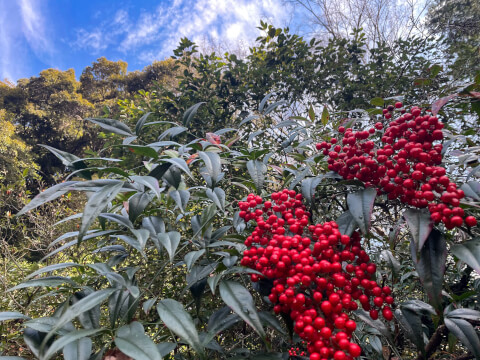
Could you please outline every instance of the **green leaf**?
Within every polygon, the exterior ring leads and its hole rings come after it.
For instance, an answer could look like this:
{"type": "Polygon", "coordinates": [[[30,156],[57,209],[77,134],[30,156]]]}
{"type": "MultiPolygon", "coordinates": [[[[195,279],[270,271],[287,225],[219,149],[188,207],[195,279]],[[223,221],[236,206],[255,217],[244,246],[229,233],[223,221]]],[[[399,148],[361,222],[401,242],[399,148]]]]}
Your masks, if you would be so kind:
{"type": "Polygon", "coordinates": [[[262,189],[264,184],[265,176],[267,170],[267,166],[262,162],[257,160],[249,160],[247,163],[247,169],[255,185],[255,187],[258,194],[262,189]]]}
{"type": "Polygon", "coordinates": [[[445,324],[449,331],[457,337],[460,341],[474,355],[476,359],[480,359],[480,341],[478,336],[473,326],[467,321],[462,319],[454,318],[445,318],[445,324]]]}
{"type": "Polygon", "coordinates": [[[480,319],[480,311],[468,308],[460,308],[449,312],[446,315],[446,317],[451,318],[458,318],[468,320],[472,320],[476,321],[480,319]]]}
{"type": "Polygon", "coordinates": [[[208,198],[212,200],[221,210],[225,210],[225,192],[220,188],[217,187],[213,189],[213,190],[209,188],[206,190],[206,194],[208,198]]]}
{"type": "Polygon", "coordinates": [[[301,191],[303,196],[309,205],[312,205],[314,202],[316,187],[319,185],[323,178],[323,176],[318,176],[316,177],[310,177],[303,180],[301,184],[301,191]]]}
{"type": "Polygon", "coordinates": [[[31,210],[45,203],[53,200],[68,192],[70,190],[63,190],[64,188],[72,185],[78,182],[76,181],[66,181],[68,182],[61,183],[53,186],[40,193],[36,196],[24,207],[15,215],[18,216],[22,215],[31,210]]]}
{"type": "Polygon", "coordinates": [[[116,196],[123,187],[123,182],[119,181],[118,183],[105,186],[91,196],[87,202],[84,209],[82,218],[82,222],[79,230],[78,241],[80,243],[85,234],[92,224],[97,217],[116,196]]]}
{"type": "Polygon", "coordinates": [[[348,210],[338,217],[336,223],[337,221],[339,231],[344,235],[346,235],[351,236],[354,231],[357,227],[357,223],[355,219],[349,210],[348,210]]]}
{"type": "Polygon", "coordinates": [[[480,275],[480,237],[475,239],[471,240],[461,244],[456,244],[451,246],[451,253],[472,268],[480,275]]]}
{"type": "Polygon", "coordinates": [[[465,192],[465,196],[470,197],[475,200],[480,201],[480,183],[476,181],[469,181],[461,186],[460,189],[464,191],[465,192]]]}
{"type": "MultiPolygon", "coordinates": [[[[54,356],[58,352],[69,344],[80,339],[93,335],[103,330],[104,329],[84,329],[80,330],[73,331],[61,337],[54,341],[45,353],[41,358],[47,360],[54,356]]],[[[83,342],[84,346],[87,347],[88,343],[83,342]]],[[[91,352],[91,341],[89,338],[90,342],[90,350],[91,352]]],[[[70,357],[70,359],[75,359],[74,357],[70,357]]],[[[71,351],[71,349],[67,349],[67,351],[71,351]]],[[[87,359],[90,355],[90,351],[89,353],[87,359]]],[[[81,358],[85,360],[85,357],[81,358]]]]}
{"type": "Polygon", "coordinates": [[[206,102],[199,102],[188,108],[185,112],[183,116],[183,124],[186,126],[188,126],[193,119],[198,109],[202,104],[206,104],[206,102]]]}
{"type": "Polygon", "coordinates": [[[379,331],[382,335],[391,340],[392,339],[391,334],[387,327],[386,326],[382,321],[378,320],[374,320],[370,317],[368,313],[363,310],[357,310],[353,313],[368,325],[374,328],[379,331]]]}
{"type": "Polygon", "coordinates": [[[110,132],[120,135],[126,136],[130,136],[134,135],[129,127],[124,123],[118,120],[113,119],[99,118],[89,118],[85,119],[98,125],[104,129],[110,132]]]}
{"type": "Polygon", "coordinates": [[[63,327],[67,323],[80,315],[85,312],[99,305],[111,295],[116,289],[110,288],[100,290],[92,293],[88,295],[69,307],[62,315],[58,320],[55,325],[49,333],[47,337],[51,337],[55,332],[57,330],[63,327]]]}
{"type": "Polygon", "coordinates": [[[153,148],[149,146],[138,145],[134,145],[128,144],[130,145],[116,145],[116,147],[119,147],[126,148],[131,152],[137,155],[144,156],[149,158],[158,159],[158,152],[153,148]]]}
{"type": "Polygon", "coordinates": [[[204,353],[203,345],[201,344],[198,333],[196,329],[192,318],[189,313],[186,312],[180,303],[172,299],[165,299],[160,301],[157,306],[157,310],[161,319],[167,327],[190,345],[197,353],[202,354],[204,353]]]}
{"type": "Polygon", "coordinates": [[[382,107],[384,106],[384,99],[379,97],[376,97],[370,100],[370,104],[375,106],[382,107]]]}
{"type": "Polygon", "coordinates": [[[138,120],[136,124],[135,131],[136,135],[139,136],[147,119],[152,113],[153,112],[147,112],[138,120]]]}
{"type": "Polygon", "coordinates": [[[141,215],[147,206],[149,205],[153,198],[153,196],[151,193],[139,192],[129,198],[128,203],[128,207],[129,221],[134,222],[137,218],[137,217],[141,215]]]}
{"type": "Polygon", "coordinates": [[[154,177],[150,176],[130,176],[130,179],[134,182],[142,185],[152,190],[160,200],[161,192],[158,180],[154,177]]]}
{"type": "Polygon", "coordinates": [[[324,106],[322,111],[321,120],[322,123],[325,127],[327,125],[330,118],[330,115],[327,106],[324,106]]]}
{"type": "MultiPolygon", "coordinates": [[[[43,147],[53,153],[57,158],[61,160],[63,165],[71,169],[79,171],[83,169],[88,168],[87,167],[83,160],[76,156],[70,153],[63,151],[57,149],[47,145],[39,144],[39,146],[43,147]]],[[[91,174],[88,170],[83,172],[80,172],[80,176],[88,180],[92,179],[91,178],[91,174]]]]}
{"type": "Polygon", "coordinates": [[[168,194],[175,202],[182,213],[185,211],[187,203],[188,203],[190,196],[190,192],[187,190],[173,190],[168,193],[168,194]]]}
{"type": "Polygon", "coordinates": [[[266,95],[262,100],[259,105],[258,111],[261,113],[263,110],[266,104],[266,103],[268,100],[273,94],[274,93],[270,93],[266,95]]]}
{"type": "Polygon", "coordinates": [[[35,279],[24,282],[7,290],[8,292],[24,288],[33,287],[57,287],[67,283],[74,285],[77,284],[69,278],[65,277],[55,276],[51,276],[49,277],[44,277],[39,279],[35,279]]]}
{"type": "Polygon", "coordinates": [[[263,338],[265,338],[265,332],[254,304],[253,298],[249,291],[239,283],[230,281],[224,281],[219,285],[220,294],[224,302],[263,338]]]}
{"type": "Polygon", "coordinates": [[[75,263],[60,263],[58,264],[54,264],[41,268],[30,274],[25,278],[26,280],[34,277],[38,275],[42,274],[46,272],[50,272],[70,267],[83,267],[82,265],[75,263]]]}
{"type": "Polygon", "coordinates": [[[308,111],[308,115],[311,121],[314,122],[315,120],[315,112],[311,103],[308,111]]]}
{"type": "Polygon", "coordinates": [[[403,215],[406,221],[409,226],[410,231],[415,242],[416,250],[418,253],[422,249],[424,244],[433,228],[433,222],[431,219],[430,213],[424,209],[407,209],[403,215]]]}
{"type": "Polygon", "coordinates": [[[396,277],[398,276],[400,272],[401,266],[400,262],[396,259],[390,250],[382,250],[380,254],[381,258],[385,260],[388,264],[388,265],[392,270],[394,276],[396,277]]]}
{"type": "Polygon", "coordinates": [[[367,234],[369,231],[371,220],[371,216],[373,209],[374,202],[377,193],[375,188],[368,188],[367,189],[358,191],[354,193],[349,193],[347,196],[347,202],[350,212],[360,228],[363,234],[367,234]]]}
{"type": "Polygon", "coordinates": [[[184,159],[180,158],[170,158],[166,159],[162,159],[162,161],[165,161],[170,163],[176,166],[182,170],[193,180],[195,180],[194,179],[189,169],[187,164],[184,159]]]}
{"type": "Polygon", "coordinates": [[[223,178],[224,174],[221,170],[221,161],[220,157],[217,153],[213,152],[199,152],[199,156],[204,161],[205,167],[201,169],[202,176],[204,177],[206,181],[208,186],[213,188],[219,181],[223,178]]]}
{"type": "Polygon", "coordinates": [[[168,255],[169,253],[170,262],[173,262],[176,250],[180,242],[181,236],[179,232],[173,231],[171,231],[167,233],[161,233],[157,235],[160,242],[164,247],[167,251],[168,255]]]}
{"type": "Polygon", "coordinates": [[[411,240],[411,251],[413,261],[421,282],[426,292],[430,299],[430,303],[438,310],[441,309],[442,303],[442,299],[443,279],[445,270],[447,254],[446,242],[442,234],[438,230],[433,229],[426,241],[422,249],[419,253],[419,257],[417,259],[417,250],[415,246],[415,242],[411,240]]]}
{"type": "Polygon", "coordinates": [[[18,312],[0,312],[0,321],[14,320],[23,319],[29,319],[31,318],[18,312]]]}
{"type": "Polygon", "coordinates": [[[90,338],[85,337],[69,343],[63,349],[64,360],[90,360],[91,356],[93,344],[90,338]]]}
{"type": "MultiPolygon", "coordinates": [[[[86,329],[98,329],[100,326],[100,322],[101,312],[100,305],[97,305],[89,310],[84,312],[77,317],[83,327],[86,329]]],[[[79,301],[94,292],[94,290],[90,288],[85,288],[85,289],[76,293],[72,297],[72,302],[73,304],[79,301]]]]}
{"type": "Polygon", "coordinates": [[[199,258],[204,254],[206,250],[204,249],[200,249],[202,250],[192,251],[190,252],[185,255],[184,260],[185,263],[187,267],[187,271],[190,271],[192,267],[199,258]]]}
{"type": "Polygon", "coordinates": [[[115,343],[120,350],[126,355],[131,357],[135,360],[163,360],[157,347],[150,338],[146,335],[143,327],[141,323],[135,321],[118,329],[115,339],[115,343]]]}
{"type": "Polygon", "coordinates": [[[158,351],[159,349],[160,354],[162,357],[163,358],[170,354],[177,346],[175,343],[164,342],[162,343],[158,343],[157,346],[158,351]]]}

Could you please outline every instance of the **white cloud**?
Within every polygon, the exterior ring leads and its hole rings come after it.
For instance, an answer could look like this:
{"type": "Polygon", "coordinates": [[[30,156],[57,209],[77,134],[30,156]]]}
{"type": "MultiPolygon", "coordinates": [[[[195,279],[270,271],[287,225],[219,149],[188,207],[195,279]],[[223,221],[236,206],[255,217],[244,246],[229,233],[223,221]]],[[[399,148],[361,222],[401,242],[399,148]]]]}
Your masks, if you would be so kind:
{"type": "Polygon", "coordinates": [[[20,0],[19,4],[22,21],[22,28],[25,38],[37,57],[42,58],[47,57],[47,62],[51,62],[55,50],[52,42],[49,36],[47,26],[46,28],[45,19],[39,6],[40,2],[32,0],[20,0]]]}
{"type": "Polygon", "coordinates": [[[137,19],[130,19],[124,10],[117,12],[114,17],[113,21],[101,23],[98,27],[88,31],[84,29],[78,30],[75,45],[97,52],[110,47],[124,53],[138,52],[140,61],[147,63],[156,59],[160,59],[170,56],[182,37],[186,37],[198,43],[207,42],[221,44],[225,47],[235,47],[251,44],[259,34],[257,27],[261,19],[267,20],[277,26],[285,26],[290,19],[291,9],[280,0],[198,0],[194,2],[190,0],[176,0],[172,2],[163,2],[153,11],[143,10],[137,19]]]}

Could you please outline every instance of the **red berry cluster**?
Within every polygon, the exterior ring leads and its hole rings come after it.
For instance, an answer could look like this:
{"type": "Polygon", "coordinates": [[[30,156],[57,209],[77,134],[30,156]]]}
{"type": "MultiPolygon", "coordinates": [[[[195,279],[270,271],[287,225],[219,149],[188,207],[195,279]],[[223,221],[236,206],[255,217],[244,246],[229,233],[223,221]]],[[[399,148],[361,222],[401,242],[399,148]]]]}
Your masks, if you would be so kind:
{"type": "MultiPolygon", "coordinates": [[[[361,355],[361,348],[350,340],[357,324],[347,315],[352,311],[356,310],[360,304],[364,310],[369,311],[372,319],[377,319],[380,311],[386,320],[392,320],[393,316],[390,306],[393,302],[390,288],[386,286],[382,288],[373,280],[376,268],[360,244],[360,235],[356,232],[351,237],[341,234],[336,223],[332,221],[324,224],[309,225],[310,214],[302,203],[302,195],[292,190],[285,190],[271,195],[272,201],[264,201],[260,196],[248,195],[247,200],[239,202],[240,216],[247,221],[255,220],[256,226],[251,235],[247,237],[245,244],[248,248],[244,253],[240,264],[259,271],[267,278],[273,280],[273,287],[268,298],[274,305],[274,312],[289,314],[295,323],[294,330],[306,343],[311,360],[333,359],[337,360],[352,359],[361,355]]],[[[259,281],[259,275],[251,274],[252,281],[259,281]]]]}
{"type": "MultiPolygon", "coordinates": [[[[443,222],[448,229],[461,226],[465,218],[464,210],[459,207],[460,201],[464,196],[463,190],[457,188],[456,184],[450,181],[446,174],[445,168],[439,166],[442,161],[442,144],[433,143],[443,139],[443,123],[439,122],[438,117],[422,114],[420,107],[412,107],[409,112],[402,108],[403,104],[398,101],[395,106],[391,105],[382,111],[386,119],[391,119],[396,108],[401,114],[398,118],[390,122],[381,139],[384,147],[378,147],[374,141],[368,140],[370,136],[383,129],[382,122],[376,123],[374,128],[356,132],[349,128],[339,127],[338,131],[342,134],[341,145],[337,144],[338,140],[333,138],[329,143],[325,142],[316,145],[317,150],[323,150],[323,154],[329,156],[328,165],[329,170],[335,171],[345,179],[357,179],[365,183],[365,187],[376,187],[379,193],[385,193],[390,200],[399,199],[404,203],[417,208],[428,208],[435,223],[443,222]]],[[[467,216],[464,222],[469,226],[474,226],[477,222],[473,216],[467,216]]]]}

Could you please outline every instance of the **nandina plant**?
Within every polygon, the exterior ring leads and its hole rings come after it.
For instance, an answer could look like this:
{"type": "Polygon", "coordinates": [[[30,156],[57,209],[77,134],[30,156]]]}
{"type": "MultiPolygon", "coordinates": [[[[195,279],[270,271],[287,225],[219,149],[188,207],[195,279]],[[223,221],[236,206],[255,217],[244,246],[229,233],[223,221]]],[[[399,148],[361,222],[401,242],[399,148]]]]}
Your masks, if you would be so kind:
{"type": "Polygon", "coordinates": [[[480,349],[475,327],[478,320],[478,286],[472,273],[478,271],[478,247],[475,202],[480,199],[480,185],[475,181],[455,182],[458,173],[445,168],[442,118],[419,107],[388,106],[381,120],[377,108],[368,119],[357,120],[324,116],[320,124],[310,110],[308,119],[298,117],[286,124],[274,117],[275,104],[267,105],[267,97],[251,117],[238,119],[234,128],[222,129],[197,138],[188,130],[199,104],[193,105],[177,123],[164,122],[161,113],[135,109],[141,115],[133,128],[116,119],[90,119],[109,135],[113,149],[107,148],[99,156],[81,159],[57,149],[49,148],[72,172],[67,180],[37,195],[20,214],[74,191],[89,194],[83,212],[66,218],[79,230],[67,233],[54,241],[43,261],[47,263],[9,291],[16,293],[35,289],[21,313],[7,309],[0,316],[5,323],[22,322],[24,340],[32,356],[47,359],[62,354],[67,359],[126,355],[136,359],[280,359],[308,357],[313,360],[362,358],[383,359],[385,352],[397,357],[427,359],[438,350],[478,357],[480,349]],[[42,306],[47,297],[51,307],[42,306]],[[263,127],[276,122],[274,129],[263,127]]]}

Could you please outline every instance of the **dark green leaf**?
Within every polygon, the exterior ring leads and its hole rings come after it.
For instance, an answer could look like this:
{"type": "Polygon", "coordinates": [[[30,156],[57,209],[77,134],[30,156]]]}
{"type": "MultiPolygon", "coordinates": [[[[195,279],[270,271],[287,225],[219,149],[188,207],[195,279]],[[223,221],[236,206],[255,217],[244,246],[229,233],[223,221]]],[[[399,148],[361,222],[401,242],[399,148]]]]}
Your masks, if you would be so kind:
{"type": "Polygon", "coordinates": [[[139,192],[130,197],[128,203],[128,208],[129,220],[133,223],[137,218],[137,217],[141,215],[145,209],[150,203],[152,200],[153,196],[151,193],[139,192]]]}
{"type": "Polygon", "coordinates": [[[63,348],[64,360],[89,360],[91,356],[92,348],[92,340],[89,338],[82,338],[75,341],[71,342],[63,348]]]}
{"type": "Polygon", "coordinates": [[[220,188],[217,187],[213,189],[213,190],[209,188],[206,190],[206,194],[208,198],[212,200],[221,210],[225,210],[225,192],[220,188]]]}
{"type": "Polygon", "coordinates": [[[0,312],[0,321],[14,320],[23,319],[30,319],[29,317],[18,312],[0,312]]]}
{"type": "Polygon", "coordinates": [[[249,160],[247,163],[247,168],[250,175],[255,185],[255,187],[258,194],[262,190],[265,178],[266,170],[267,172],[267,167],[263,162],[256,160],[249,160]]]}
{"type": "Polygon", "coordinates": [[[199,338],[199,336],[189,312],[188,314],[180,303],[172,299],[165,299],[160,301],[157,306],[157,310],[161,319],[167,327],[190,345],[198,354],[203,354],[204,350],[199,338]]]}
{"type": "Polygon", "coordinates": [[[24,288],[33,287],[57,287],[62,285],[66,283],[69,283],[73,285],[77,285],[70,278],[57,276],[51,276],[49,277],[45,277],[37,279],[30,280],[22,283],[7,290],[8,292],[24,288]]]}
{"type": "Polygon", "coordinates": [[[337,221],[336,221],[339,227],[339,231],[344,235],[346,235],[351,236],[353,232],[357,227],[357,223],[349,210],[348,210],[338,217],[337,221]]]}
{"type": "Polygon", "coordinates": [[[162,357],[159,352],[156,345],[153,342],[145,333],[144,329],[141,323],[135,321],[118,329],[115,339],[115,343],[120,350],[126,355],[131,357],[135,360],[162,360],[162,357]]]}
{"type": "Polygon", "coordinates": [[[185,112],[183,116],[183,124],[186,126],[188,126],[193,119],[198,109],[201,105],[207,103],[205,102],[199,102],[188,108],[185,112]]]}
{"type": "Polygon", "coordinates": [[[24,207],[15,215],[19,216],[45,203],[53,200],[68,192],[68,190],[63,190],[64,188],[77,183],[77,181],[70,181],[62,183],[53,186],[40,193],[36,196],[24,207]]]}
{"type": "Polygon", "coordinates": [[[424,244],[433,228],[433,222],[431,219],[430,213],[424,209],[407,209],[403,215],[406,220],[413,238],[414,239],[417,252],[422,249],[424,244]]]}
{"type": "Polygon", "coordinates": [[[371,216],[373,209],[373,205],[377,193],[375,188],[367,188],[367,189],[358,191],[354,193],[349,193],[347,196],[347,202],[350,212],[360,228],[363,234],[367,234],[369,231],[371,220],[371,216]]]}
{"type": "Polygon", "coordinates": [[[140,135],[140,134],[147,119],[152,113],[151,112],[147,112],[137,121],[135,129],[135,132],[137,136],[140,135]]]}
{"type": "Polygon", "coordinates": [[[78,238],[78,242],[81,242],[83,237],[94,221],[97,217],[115,197],[123,187],[123,182],[120,181],[115,184],[107,185],[100,190],[94,193],[89,199],[86,204],[83,212],[82,221],[79,232],[78,238]]]}
{"type": "Polygon", "coordinates": [[[171,231],[167,233],[161,233],[157,235],[160,242],[164,247],[167,251],[168,255],[169,253],[170,262],[173,262],[176,250],[180,242],[181,236],[179,232],[173,231],[171,231]]]}
{"type": "Polygon", "coordinates": [[[102,118],[87,118],[86,120],[90,121],[98,125],[104,129],[110,132],[120,135],[126,136],[130,136],[134,135],[131,130],[127,125],[120,121],[119,120],[102,118]]]}
{"type": "Polygon", "coordinates": [[[480,359],[480,341],[478,336],[473,326],[467,321],[462,319],[454,318],[445,318],[445,324],[450,332],[454,334],[460,341],[466,347],[472,352],[476,359],[480,359]]]}
{"type": "Polygon", "coordinates": [[[451,246],[451,253],[472,268],[480,275],[480,238],[474,239],[461,244],[456,244],[451,246]]]}
{"type": "Polygon", "coordinates": [[[480,183],[476,181],[469,181],[461,186],[460,189],[461,189],[465,192],[465,196],[470,197],[475,200],[480,201],[480,183]]]}
{"type": "Polygon", "coordinates": [[[249,291],[239,283],[230,281],[224,281],[219,285],[220,294],[224,302],[263,338],[265,337],[265,333],[253,301],[253,298],[249,291]]]}
{"type": "Polygon", "coordinates": [[[457,318],[476,321],[480,319],[480,311],[474,310],[475,309],[464,308],[460,308],[449,312],[446,315],[446,317],[451,318],[457,318]]]}
{"type": "Polygon", "coordinates": [[[374,328],[379,331],[382,335],[391,340],[392,339],[390,331],[388,329],[382,321],[378,320],[374,320],[370,317],[368,313],[363,310],[357,310],[353,313],[357,316],[364,322],[368,325],[374,328]]]}
{"type": "Polygon", "coordinates": [[[316,188],[319,185],[323,178],[322,176],[318,176],[316,177],[310,177],[303,180],[301,186],[301,191],[303,196],[306,200],[308,204],[312,205],[314,203],[314,199],[316,188]]]}
{"type": "Polygon", "coordinates": [[[183,214],[184,210],[185,212],[186,206],[190,197],[190,192],[187,190],[173,190],[168,193],[168,194],[175,202],[183,214]]]}
{"type": "MultiPolygon", "coordinates": [[[[69,344],[78,340],[86,338],[99,332],[104,329],[83,329],[73,331],[61,337],[53,342],[52,344],[41,358],[47,360],[54,356],[60,350],[65,348],[69,344]]],[[[91,347],[91,340],[89,341],[81,343],[84,344],[85,348],[88,348],[88,344],[90,345],[90,349],[87,359],[90,355],[91,347]]],[[[73,349],[67,349],[67,352],[71,353],[73,349]]],[[[69,359],[76,359],[74,356],[70,357],[69,355],[69,359]]],[[[81,349],[80,351],[84,350],[87,349],[81,349]]],[[[84,357],[80,359],[85,359],[84,357]]]]}
{"type": "Polygon", "coordinates": [[[433,229],[426,241],[422,249],[419,253],[419,257],[417,258],[417,251],[413,239],[411,242],[412,258],[419,277],[426,292],[430,299],[430,302],[437,310],[441,308],[442,304],[442,299],[443,279],[445,270],[447,254],[446,242],[442,234],[438,230],[433,229]]]}

